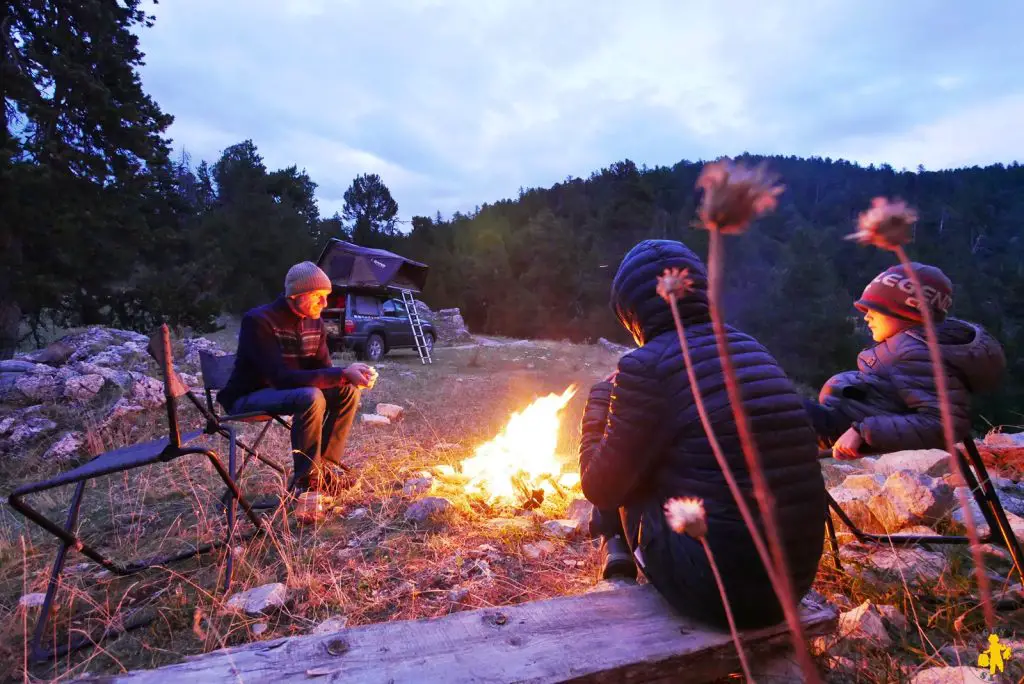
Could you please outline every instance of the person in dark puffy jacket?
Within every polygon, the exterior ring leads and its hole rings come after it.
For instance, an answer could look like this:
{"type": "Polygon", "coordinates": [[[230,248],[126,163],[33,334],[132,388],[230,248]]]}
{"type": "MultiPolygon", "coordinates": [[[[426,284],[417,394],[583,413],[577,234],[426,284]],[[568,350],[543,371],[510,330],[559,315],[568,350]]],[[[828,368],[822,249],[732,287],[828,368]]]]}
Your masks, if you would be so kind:
{"type": "MultiPolygon", "coordinates": [[[[939,399],[923,326],[923,318],[913,294],[913,284],[902,265],[897,265],[876,276],[867,286],[855,306],[863,313],[876,345],[862,352],[857,359],[858,370],[835,374],[822,388],[818,402],[806,403],[822,448],[832,448],[835,458],[848,459],[870,454],[910,449],[945,448],[939,399]]],[[[971,428],[970,403],[971,394],[993,390],[999,383],[1005,370],[1005,358],[1000,344],[979,325],[946,317],[953,302],[953,284],[939,268],[914,262],[912,266],[919,276],[937,328],[936,332],[945,372],[956,441],[969,437],[971,428]]]]}
{"type": "MultiPolygon", "coordinates": [[[[596,506],[590,531],[601,538],[606,558],[604,576],[636,575],[635,559],[646,577],[679,612],[723,628],[726,624],[722,602],[701,542],[671,530],[664,515],[664,502],[677,496],[702,498],[707,516],[707,539],[723,577],[729,602],[741,628],[776,624],[784,618],[757,551],[716,460],[698,414],[669,305],[656,294],[657,279],[666,268],[688,268],[694,289],[678,302],[702,396],[728,463],[753,512],[758,510],[727,392],[710,319],[706,271],[698,257],[681,242],[649,239],[636,245],[624,258],[612,283],[612,306],[622,324],[640,347],[622,357],[613,376],[592,387],[581,424],[580,467],[583,493],[596,506]]],[[[776,361],[760,343],[742,332],[729,327],[727,342],[772,494],[795,589],[801,596],[812,586],[823,547],[826,504],[824,483],[817,459],[816,439],[798,394],[776,361]]]]}

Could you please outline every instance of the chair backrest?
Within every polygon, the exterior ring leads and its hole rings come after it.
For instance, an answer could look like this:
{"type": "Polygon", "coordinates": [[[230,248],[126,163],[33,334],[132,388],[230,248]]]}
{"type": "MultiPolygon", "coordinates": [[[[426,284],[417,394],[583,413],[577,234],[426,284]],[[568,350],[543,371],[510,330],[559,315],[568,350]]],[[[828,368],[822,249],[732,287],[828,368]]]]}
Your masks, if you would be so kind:
{"type": "Polygon", "coordinates": [[[207,390],[218,391],[226,386],[234,367],[235,359],[235,354],[215,355],[201,349],[199,353],[201,370],[203,376],[204,386],[207,390]]]}
{"type": "Polygon", "coordinates": [[[206,351],[199,350],[200,363],[208,409],[212,413],[217,414],[212,393],[218,392],[226,386],[233,371],[235,360],[235,354],[216,355],[206,351]]]}
{"type": "Polygon", "coordinates": [[[168,414],[169,440],[170,444],[176,447],[180,446],[180,432],[177,419],[176,400],[188,392],[188,388],[178,375],[173,366],[169,328],[165,323],[149,337],[148,351],[160,366],[164,383],[164,390],[168,414]]]}

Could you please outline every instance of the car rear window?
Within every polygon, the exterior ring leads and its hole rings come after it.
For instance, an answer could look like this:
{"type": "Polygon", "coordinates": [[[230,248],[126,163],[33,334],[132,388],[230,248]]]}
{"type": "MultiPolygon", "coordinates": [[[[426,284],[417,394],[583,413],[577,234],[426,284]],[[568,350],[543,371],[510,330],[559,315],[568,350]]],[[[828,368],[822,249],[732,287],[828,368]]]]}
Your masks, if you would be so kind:
{"type": "Polygon", "coordinates": [[[376,297],[358,295],[353,297],[353,311],[355,315],[372,316],[380,316],[380,302],[376,297]]]}

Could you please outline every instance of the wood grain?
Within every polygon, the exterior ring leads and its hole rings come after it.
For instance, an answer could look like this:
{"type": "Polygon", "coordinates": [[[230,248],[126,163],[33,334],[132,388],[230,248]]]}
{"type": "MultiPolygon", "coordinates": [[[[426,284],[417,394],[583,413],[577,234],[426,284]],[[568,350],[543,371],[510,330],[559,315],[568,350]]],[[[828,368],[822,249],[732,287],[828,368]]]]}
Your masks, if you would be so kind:
{"type": "MultiPolygon", "coordinates": [[[[738,663],[729,632],[713,630],[677,615],[649,584],[617,590],[458,613],[439,618],[375,624],[345,629],[333,635],[294,637],[245,645],[193,657],[185,662],[153,670],[81,680],[131,684],[222,682],[257,684],[273,682],[365,682],[369,684],[523,682],[609,682],[708,681],[737,670],[738,663]]],[[[789,635],[784,625],[743,633],[745,647],[756,658],[789,646],[789,635]]],[[[808,637],[830,633],[836,629],[836,608],[805,601],[800,609],[808,637]]]]}

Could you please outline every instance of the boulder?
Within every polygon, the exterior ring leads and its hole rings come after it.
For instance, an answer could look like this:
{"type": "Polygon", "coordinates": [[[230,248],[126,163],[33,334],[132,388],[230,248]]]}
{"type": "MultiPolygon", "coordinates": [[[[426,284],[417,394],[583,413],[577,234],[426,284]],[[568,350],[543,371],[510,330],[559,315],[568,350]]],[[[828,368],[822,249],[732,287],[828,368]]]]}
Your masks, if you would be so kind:
{"type": "MultiPolygon", "coordinates": [[[[870,499],[872,495],[871,491],[860,488],[848,488],[844,486],[839,486],[829,491],[835,501],[857,527],[866,532],[879,532],[883,531],[868,505],[870,499]]],[[[842,523],[836,518],[837,529],[842,527],[842,523]]]]}
{"type": "Polygon", "coordinates": [[[98,374],[86,374],[72,377],[64,384],[63,396],[74,401],[85,403],[95,397],[100,391],[106,381],[102,375],[98,374]]]}
{"type": "MultiPolygon", "coordinates": [[[[956,497],[954,499],[955,504],[959,504],[959,495],[966,492],[973,521],[980,537],[984,537],[990,533],[990,528],[976,501],[967,488],[958,488],[956,497]]],[[[1024,543],[1024,518],[1012,512],[1004,503],[1004,510],[1007,520],[1017,539],[1024,543]]],[[[966,529],[966,515],[964,509],[958,506],[951,514],[951,518],[962,528],[966,529]]]]}
{"type": "Polygon", "coordinates": [[[225,607],[230,610],[243,610],[247,615],[255,616],[283,607],[287,601],[287,587],[282,583],[272,583],[235,594],[228,599],[225,607]]]}
{"type": "Polygon", "coordinates": [[[868,507],[884,531],[890,532],[897,531],[912,525],[932,525],[951,513],[953,505],[953,490],[944,481],[928,476],[903,470],[895,472],[888,476],[882,490],[872,495],[868,501],[868,507]]]}
{"type": "Polygon", "coordinates": [[[200,369],[200,352],[207,352],[218,357],[228,353],[213,341],[203,337],[183,339],[184,354],[181,360],[184,365],[189,366],[193,369],[200,369]]]}
{"type": "Polygon", "coordinates": [[[454,344],[471,342],[473,339],[458,308],[438,310],[432,322],[439,342],[443,344],[454,344]]]}
{"type": "Polygon", "coordinates": [[[911,684],[976,684],[989,683],[993,681],[990,674],[985,669],[969,666],[947,667],[931,667],[920,671],[910,680],[911,684]]]}
{"type": "Polygon", "coordinates": [[[420,477],[412,478],[406,481],[403,486],[403,495],[410,496],[430,492],[434,485],[433,477],[420,477]]]}
{"type": "Polygon", "coordinates": [[[840,486],[851,475],[864,472],[863,469],[851,464],[840,462],[833,459],[821,459],[819,462],[826,487],[829,489],[840,486]]]}
{"type": "Polygon", "coordinates": [[[100,366],[87,362],[80,362],[73,365],[74,370],[80,374],[93,374],[98,375],[117,386],[122,390],[129,390],[132,386],[134,382],[133,374],[128,371],[100,366]]]}
{"type": "Polygon", "coordinates": [[[897,471],[906,470],[914,473],[936,477],[942,477],[951,473],[952,468],[949,454],[943,449],[928,449],[926,450],[911,450],[888,453],[879,457],[872,467],[875,472],[887,476],[897,471]]]}
{"type": "Polygon", "coordinates": [[[63,383],[60,377],[50,371],[46,373],[24,373],[14,381],[14,389],[27,401],[33,403],[42,403],[56,400],[63,394],[63,383]]]}
{"type": "Polygon", "coordinates": [[[375,410],[376,414],[387,418],[392,423],[396,423],[402,420],[404,413],[404,408],[398,405],[386,403],[378,403],[375,410]]]}
{"type": "Polygon", "coordinates": [[[133,383],[125,398],[131,402],[144,408],[157,408],[163,406],[166,400],[163,382],[147,375],[133,372],[131,375],[133,383]]]}
{"type": "Polygon", "coordinates": [[[339,617],[332,617],[327,619],[319,624],[311,630],[310,634],[316,636],[329,635],[340,631],[346,628],[347,624],[347,618],[343,616],[339,617]]]}
{"type": "Polygon", "coordinates": [[[53,421],[47,418],[40,416],[33,416],[18,422],[8,434],[7,441],[10,446],[21,446],[57,428],[57,424],[53,421]]]}
{"type": "Polygon", "coordinates": [[[404,516],[407,521],[421,523],[442,513],[452,507],[452,503],[448,499],[441,497],[426,497],[412,503],[406,511],[404,516]]]}
{"type": "Polygon", "coordinates": [[[77,349],[64,338],[56,341],[44,348],[27,354],[22,358],[33,363],[50,365],[54,367],[64,365],[70,358],[77,349]]]}
{"type": "Polygon", "coordinates": [[[588,500],[580,498],[572,501],[567,508],[565,515],[566,518],[577,521],[581,527],[588,528],[594,507],[588,500]]]}
{"type": "Polygon", "coordinates": [[[561,520],[550,520],[543,523],[541,527],[545,534],[560,539],[569,539],[575,536],[580,530],[580,521],[569,519],[563,519],[561,520]]]}
{"type": "Polygon", "coordinates": [[[531,543],[524,544],[522,548],[524,554],[528,559],[537,560],[543,558],[556,551],[555,545],[548,541],[540,541],[531,543]]]}
{"type": "Polygon", "coordinates": [[[887,631],[880,612],[870,601],[866,601],[853,609],[840,614],[838,634],[841,639],[858,643],[863,646],[871,646],[879,648],[887,648],[892,645],[892,640],[887,631]]]}
{"type": "Polygon", "coordinates": [[[905,580],[909,585],[920,585],[937,581],[946,569],[946,558],[941,552],[927,551],[916,548],[882,548],[872,552],[867,556],[865,565],[874,571],[874,574],[884,581],[888,580],[897,581],[905,580]]]}
{"type": "Polygon", "coordinates": [[[841,486],[850,489],[857,489],[872,493],[876,493],[882,490],[886,481],[886,477],[880,474],[876,474],[868,472],[850,474],[843,482],[841,486]]]}
{"type": "Polygon", "coordinates": [[[54,461],[59,462],[66,461],[76,457],[85,445],[85,435],[81,432],[65,432],[45,453],[43,457],[44,461],[50,462],[54,461]]]}
{"type": "Polygon", "coordinates": [[[40,372],[47,370],[40,365],[25,358],[21,359],[10,359],[0,360],[0,373],[11,373],[40,372]]]}

